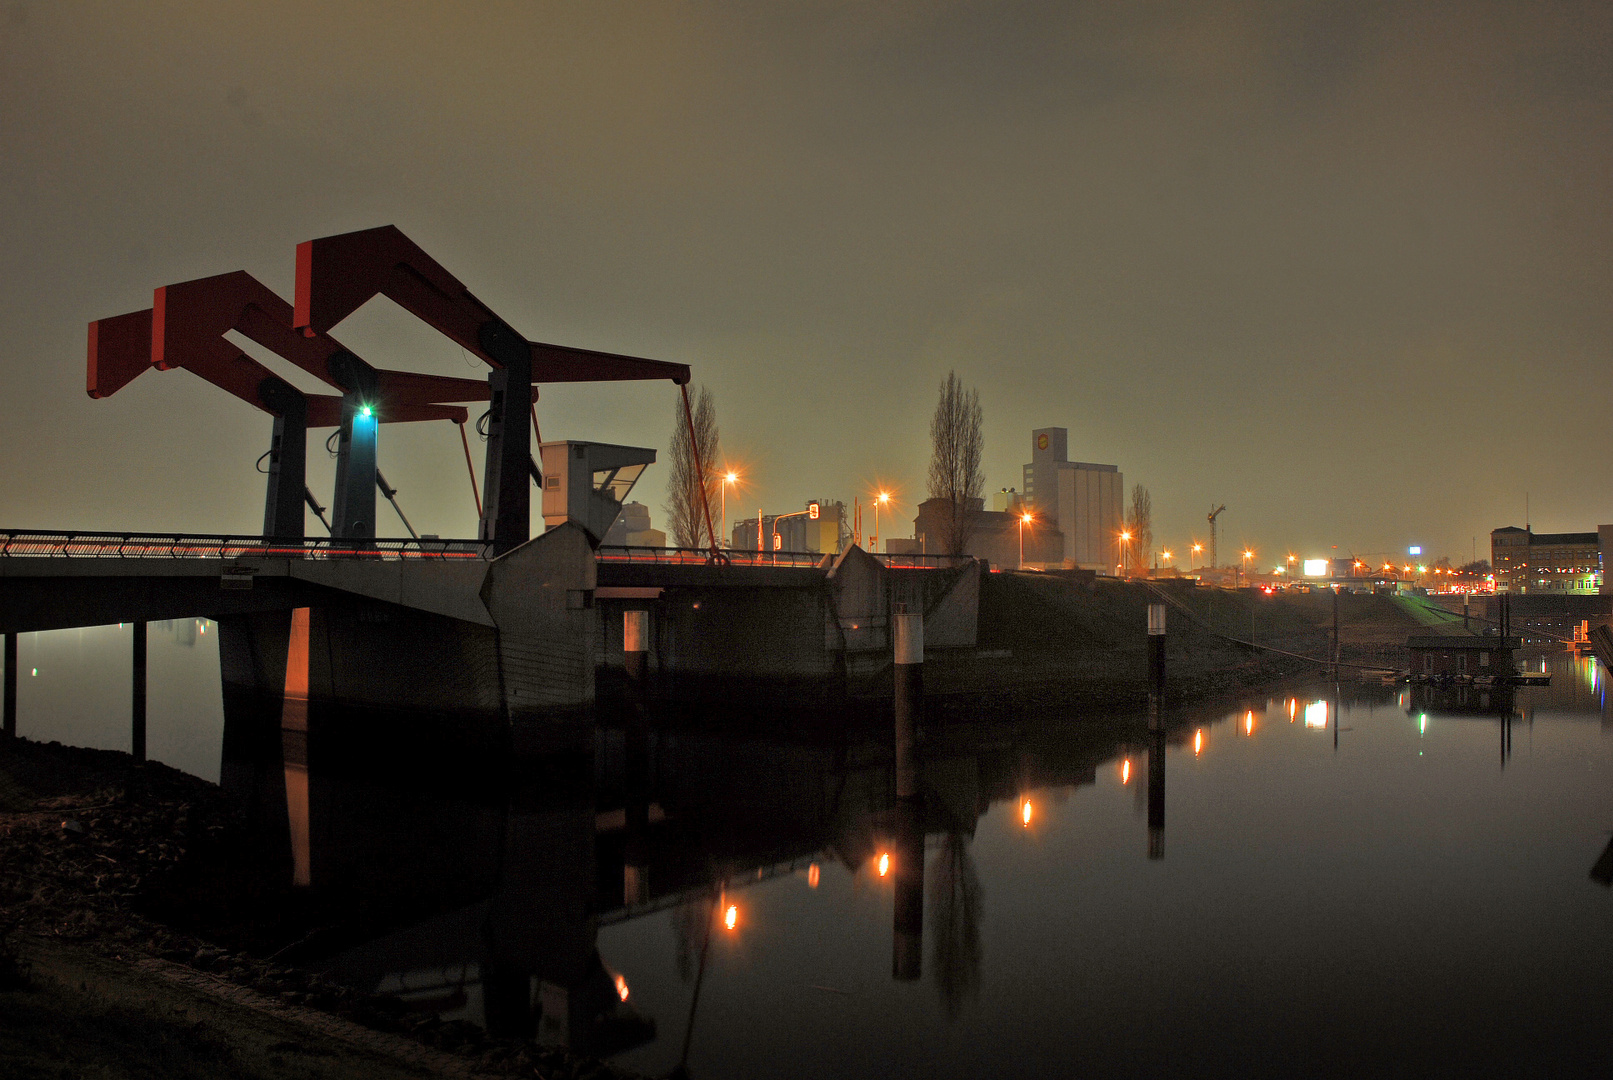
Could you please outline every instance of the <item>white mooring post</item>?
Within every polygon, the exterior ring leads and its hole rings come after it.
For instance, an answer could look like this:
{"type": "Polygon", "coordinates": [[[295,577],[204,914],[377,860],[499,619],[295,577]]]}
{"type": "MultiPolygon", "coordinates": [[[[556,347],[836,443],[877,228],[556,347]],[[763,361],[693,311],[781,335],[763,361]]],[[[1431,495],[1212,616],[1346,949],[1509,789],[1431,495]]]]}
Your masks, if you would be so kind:
{"type": "Polygon", "coordinates": [[[916,742],[918,718],[922,708],[924,647],[922,614],[899,610],[892,614],[894,646],[895,747],[896,767],[896,796],[901,799],[915,798],[918,793],[916,742]]]}
{"type": "Polygon", "coordinates": [[[1160,728],[1160,715],[1164,700],[1165,677],[1166,612],[1164,604],[1150,604],[1148,608],[1147,624],[1149,667],[1149,724],[1151,731],[1160,728]]]}

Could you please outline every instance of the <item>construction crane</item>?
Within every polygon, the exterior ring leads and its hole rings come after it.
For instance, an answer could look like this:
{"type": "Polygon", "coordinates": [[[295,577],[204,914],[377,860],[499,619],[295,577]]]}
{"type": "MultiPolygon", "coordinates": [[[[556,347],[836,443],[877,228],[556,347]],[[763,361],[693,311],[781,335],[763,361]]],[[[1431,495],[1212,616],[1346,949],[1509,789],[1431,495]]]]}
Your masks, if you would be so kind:
{"type": "Polygon", "coordinates": [[[1214,570],[1217,566],[1217,518],[1227,507],[1223,503],[1208,514],[1208,520],[1210,528],[1210,567],[1214,570]]]}

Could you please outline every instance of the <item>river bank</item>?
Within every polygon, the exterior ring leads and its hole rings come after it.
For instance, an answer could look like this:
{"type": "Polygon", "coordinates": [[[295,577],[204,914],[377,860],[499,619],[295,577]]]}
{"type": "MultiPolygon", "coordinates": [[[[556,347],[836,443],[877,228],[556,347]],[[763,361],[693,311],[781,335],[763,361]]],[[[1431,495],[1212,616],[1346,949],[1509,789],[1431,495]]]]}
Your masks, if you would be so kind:
{"type": "Polygon", "coordinates": [[[271,953],[228,948],[165,922],[156,912],[196,864],[218,860],[224,851],[250,852],[257,841],[214,785],[153,762],[137,768],[128,754],[16,739],[0,744],[0,1034],[0,1052],[9,1076],[61,1076],[64,1065],[83,1076],[389,1077],[422,1075],[599,1078],[630,1076],[606,1064],[527,1042],[491,1039],[478,1026],[411,1014],[394,998],[365,994],[285,963],[271,953]]]}

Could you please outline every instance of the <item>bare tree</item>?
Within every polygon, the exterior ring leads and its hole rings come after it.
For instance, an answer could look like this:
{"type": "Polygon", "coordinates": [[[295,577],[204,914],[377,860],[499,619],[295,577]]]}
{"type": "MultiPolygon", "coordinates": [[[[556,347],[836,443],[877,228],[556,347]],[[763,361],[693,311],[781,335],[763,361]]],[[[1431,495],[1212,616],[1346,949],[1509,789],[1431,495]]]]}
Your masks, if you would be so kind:
{"type": "Polygon", "coordinates": [[[1137,483],[1132,490],[1132,503],[1127,519],[1127,529],[1131,537],[1129,542],[1130,562],[1134,572],[1145,570],[1151,561],[1153,535],[1151,525],[1151,498],[1147,488],[1137,483]]]}
{"type": "Polygon", "coordinates": [[[983,450],[982,417],[977,389],[966,389],[953,370],[940,387],[940,397],[931,425],[932,453],[928,479],[929,497],[948,503],[941,540],[948,555],[965,554],[980,503],[984,482],[980,466],[983,450]]]}
{"type": "Polygon", "coordinates": [[[694,437],[690,435],[689,418],[680,399],[676,407],[676,421],[671,446],[671,475],[668,482],[668,501],[664,507],[676,547],[699,548],[710,542],[707,523],[711,505],[718,497],[719,478],[717,472],[719,433],[710,389],[701,386],[696,395],[692,410],[694,437]],[[701,470],[697,469],[695,452],[697,446],[704,479],[704,499],[701,487],[701,470]]]}

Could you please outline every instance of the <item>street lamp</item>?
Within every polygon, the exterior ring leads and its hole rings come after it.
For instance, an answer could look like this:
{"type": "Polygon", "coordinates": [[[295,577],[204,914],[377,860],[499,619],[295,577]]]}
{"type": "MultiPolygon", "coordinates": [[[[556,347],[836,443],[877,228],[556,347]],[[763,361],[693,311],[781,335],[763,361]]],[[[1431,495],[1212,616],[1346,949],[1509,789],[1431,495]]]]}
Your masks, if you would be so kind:
{"type": "Polygon", "coordinates": [[[1122,531],[1119,535],[1122,543],[1121,560],[1121,577],[1127,576],[1127,557],[1129,553],[1129,542],[1131,535],[1129,531],[1122,531]]]}
{"type": "Polygon", "coordinates": [[[1245,549],[1242,554],[1243,564],[1241,568],[1246,584],[1249,579],[1249,574],[1248,565],[1253,556],[1253,550],[1245,549]]]}
{"type": "Polygon", "coordinates": [[[1022,572],[1024,568],[1024,527],[1032,522],[1032,515],[1028,512],[1020,514],[1019,521],[1019,568],[1022,572]]]}
{"type": "Polygon", "coordinates": [[[874,501],[874,527],[872,539],[872,551],[877,554],[879,531],[879,513],[880,507],[888,503],[890,499],[890,493],[880,490],[874,501]]]}
{"type": "Polygon", "coordinates": [[[738,474],[731,470],[722,477],[721,488],[721,498],[723,534],[725,541],[724,546],[731,548],[731,543],[727,543],[728,538],[728,531],[726,513],[726,493],[729,486],[737,482],[738,474]]]}
{"type": "Polygon", "coordinates": [[[1202,551],[1202,545],[1198,543],[1194,543],[1191,547],[1190,563],[1189,570],[1193,569],[1193,560],[1191,555],[1199,555],[1202,551]]]}

